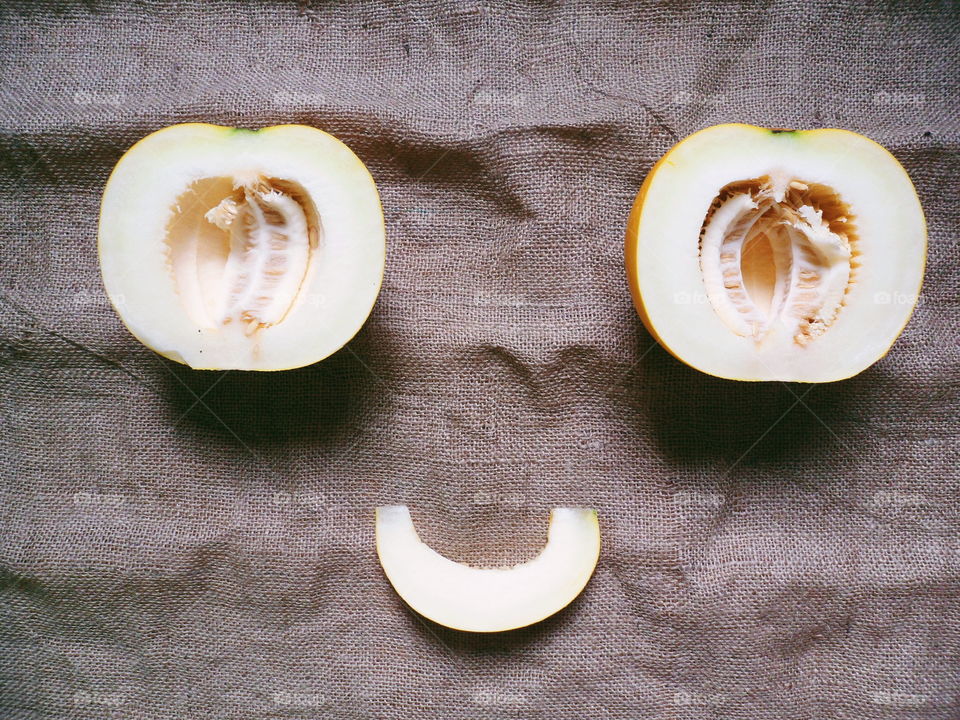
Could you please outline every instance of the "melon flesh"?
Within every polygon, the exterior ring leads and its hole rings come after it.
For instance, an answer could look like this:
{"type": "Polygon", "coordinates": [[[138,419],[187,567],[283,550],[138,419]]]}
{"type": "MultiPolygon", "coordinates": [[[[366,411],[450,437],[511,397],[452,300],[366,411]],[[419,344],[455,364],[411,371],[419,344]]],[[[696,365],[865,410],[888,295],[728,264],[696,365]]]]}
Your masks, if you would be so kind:
{"type": "Polygon", "coordinates": [[[144,344],[164,356],[200,369],[278,370],[303,366],[326,357],[351,339],[368,317],[380,288],[385,260],[384,221],[375,184],[361,161],[343,143],[315,128],[291,125],[249,131],[203,124],[182,124],[163,129],[140,141],[121,158],[104,191],[99,232],[100,263],[105,287],[126,327],[144,344]]]}
{"type": "Polygon", "coordinates": [[[376,540],[378,554],[385,573],[397,592],[412,609],[439,624],[461,630],[477,632],[496,632],[527,626],[556,613],[578,596],[592,575],[599,556],[600,534],[596,511],[587,509],[561,508],[552,510],[547,543],[539,555],[528,562],[509,568],[476,568],[454,562],[437,553],[421,541],[417,534],[407,506],[387,506],[376,509],[376,540]]]}
{"type": "Polygon", "coordinates": [[[777,131],[745,125],[724,125],[706,129],[682,141],[660,160],[645,180],[628,222],[625,252],[628,278],[636,307],[651,333],[677,358],[703,372],[729,379],[823,382],[847,378],[864,370],[884,355],[906,325],[918,297],[925,264],[926,232],[922,209],[909,177],[891,154],[863,136],[843,130],[777,131]]]}

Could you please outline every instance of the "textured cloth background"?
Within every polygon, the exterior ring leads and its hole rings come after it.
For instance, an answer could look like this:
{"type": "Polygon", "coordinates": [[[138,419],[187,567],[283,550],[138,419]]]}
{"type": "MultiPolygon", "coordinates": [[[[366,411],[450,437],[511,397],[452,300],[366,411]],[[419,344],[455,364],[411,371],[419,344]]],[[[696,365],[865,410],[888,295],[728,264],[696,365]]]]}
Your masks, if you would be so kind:
{"type": "Polygon", "coordinates": [[[858,5],[790,1],[759,4],[649,2],[625,5],[258,3],[5,3],[0,16],[0,234],[3,244],[0,332],[2,483],[0,718],[798,718],[960,718],[960,519],[957,508],[958,202],[960,195],[960,10],[955,2],[858,5]],[[675,141],[705,126],[730,120],[777,127],[845,127],[887,146],[909,170],[928,216],[930,245],[926,284],[914,318],[887,358],[854,379],[830,385],[743,384],[714,379],[679,364],[650,339],[631,307],[621,260],[626,213],[646,172],[675,141]],[[313,367],[276,374],[197,372],[161,359],[129,336],[104,297],[97,272],[96,228],[101,190],[114,164],[133,142],[162,126],[187,120],[255,127],[288,122],[315,125],[345,140],[369,167],[382,194],[390,245],[384,289],[367,325],[343,351],[313,367]],[[529,559],[544,541],[549,507],[580,504],[599,508],[604,538],[603,558],[589,587],[572,606],[543,624],[502,635],[470,636],[435,626],[408,611],[383,577],[374,552],[372,508],[383,503],[408,503],[425,541],[456,560],[489,563],[529,559]]]}

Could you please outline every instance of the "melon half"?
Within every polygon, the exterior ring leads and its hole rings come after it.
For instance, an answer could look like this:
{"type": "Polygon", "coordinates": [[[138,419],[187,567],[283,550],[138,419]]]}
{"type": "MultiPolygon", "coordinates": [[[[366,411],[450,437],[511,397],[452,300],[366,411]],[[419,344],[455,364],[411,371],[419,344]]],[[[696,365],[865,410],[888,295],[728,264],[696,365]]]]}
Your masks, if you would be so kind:
{"type": "Polygon", "coordinates": [[[679,142],[656,164],[643,183],[628,221],[625,256],[628,279],[635,305],[648,330],[671,354],[692,367],[723,379],[828,382],[855,376],[884,356],[909,320],[920,291],[926,256],[926,226],[917,194],[905,170],[887,150],[863,136],[844,130],[787,131],[734,124],[710,127],[679,142]]]}
{"type": "Polygon", "coordinates": [[[593,574],[600,553],[600,533],[596,510],[580,508],[557,508],[552,511],[546,545],[538,556],[528,562],[507,568],[476,568],[457,563],[442,556],[420,540],[406,506],[385,506],[376,510],[376,545],[381,564],[388,579],[402,599],[415,611],[434,622],[459,630],[477,632],[499,632],[523,627],[547,618],[565,607],[579,595],[593,574]]]}
{"type": "Polygon", "coordinates": [[[161,355],[199,369],[279,370],[309,365],[333,353],[353,337],[368,317],[379,291],[385,264],[385,226],[376,186],[365,166],[345,144],[318,129],[296,125],[276,126],[254,131],[194,123],[172,126],[153,133],[133,146],[119,161],[104,190],[99,229],[99,255],[104,286],[122,321],[138,340],[161,355]]]}

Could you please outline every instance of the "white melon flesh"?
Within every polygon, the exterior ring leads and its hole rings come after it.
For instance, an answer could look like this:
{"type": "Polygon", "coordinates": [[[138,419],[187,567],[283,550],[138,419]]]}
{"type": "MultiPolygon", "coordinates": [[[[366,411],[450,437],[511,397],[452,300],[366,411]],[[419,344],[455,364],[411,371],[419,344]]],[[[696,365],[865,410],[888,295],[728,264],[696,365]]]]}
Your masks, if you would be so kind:
{"type": "Polygon", "coordinates": [[[278,370],[309,365],[331,354],[352,338],[367,319],[380,289],[385,260],[384,222],[376,186],[362,162],[342,142],[315,128],[288,124],[252,131],[202,124],[185,124],[168,127],[141,140],[120,159],[104,191],[99,231],[100,264],[106,290],[125,325],[140,341],[163,356],[200,369],[278,370]]]}
{"type": "Polygon", "coordinates": [[[635,303],[650,332],[677,358],[708,374],[730,379],[823,382],[847,378],[864,370],[884,355],[907,323],[920,291],[925,262],[926,230],[921,206],[909,177],[892,154],[864,136],[841,130],[779,131],[745,125],[724,125],[706,129],[678,143],[650,172],[637,198],[628,224],[626,250],[627,273],[635,303]]]}
{"type": "Polygon", "coordinates": [[[442,556],[423,543],[418,536],[406,506],[389,506],[376,509],[376,541],[379,558],[387,577],[401,598],[415,611],[439,624],[460,630],[478,632],[498,632],[527,626],[552,615],[566,606],[582,591],[593,573],[600,552],[600,534],[596,511],[587,509],[560,508],[552,511],[546,546],[538,556],[526,563],[509,568],[476,568],[457,563],[442,556]]]}

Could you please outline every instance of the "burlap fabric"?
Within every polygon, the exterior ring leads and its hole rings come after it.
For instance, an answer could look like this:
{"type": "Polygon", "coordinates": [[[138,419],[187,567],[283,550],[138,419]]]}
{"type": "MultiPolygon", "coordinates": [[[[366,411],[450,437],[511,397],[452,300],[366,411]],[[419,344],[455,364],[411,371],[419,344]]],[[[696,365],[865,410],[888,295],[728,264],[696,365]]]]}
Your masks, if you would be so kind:
{"type": "Polygon", "coordinates": [[[263,3],[29,3],[0,10],[2,91],[2,486],[0,718],[852,718],[960,718],[960,557],[957,504],[958,94],[960,11],[955,3],[858,5],[790,2],[610,5],[263,3]],[[925,289],[913,320],[888,357],[855,379],[830,385],[741,384],[713,379],[679,364],[650,339],[631,307],[621,264],[627,210],[647,170],[676,139],[727,120],[783,127],[846,126],[890,147],[914,178],[929,220],[930,250],[925,289]],[[196,120],[251,127],[296,121],[342,137],[368,165],[381,190],[390,241],[385,286],[368,324],[344,350],[314,367],[277,374],[197,372],[159,358],[128,335],[100,290],[95,240],[100,194],[111,168],[130,144],[163,125],[196,120]],[[606,545],[586,593],[559,615],[532,628],[495,636],[468,636],[427,623],[407,609],[384,580],[373,549],[372,508],[383,503],[409,503],[424,539],[453,559],[487,563],[525,560],[544,542],[548,508],[572,504],[598,507],[606,545]]]}

